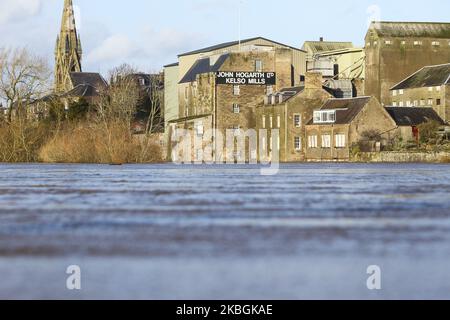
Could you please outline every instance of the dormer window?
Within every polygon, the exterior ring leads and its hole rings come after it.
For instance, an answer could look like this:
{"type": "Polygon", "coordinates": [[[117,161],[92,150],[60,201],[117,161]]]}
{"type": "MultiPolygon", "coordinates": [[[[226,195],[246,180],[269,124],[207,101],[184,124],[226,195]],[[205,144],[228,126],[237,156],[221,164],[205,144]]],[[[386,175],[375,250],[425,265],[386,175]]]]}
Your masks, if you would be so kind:
{"type": "Polygon", "coordinates": [[[316,124],[325,123],[335,123],[336,119],[336,110],[322,110],[318,111],[315,111],[314,114],[314,118],[313,122],[316,124]]]}

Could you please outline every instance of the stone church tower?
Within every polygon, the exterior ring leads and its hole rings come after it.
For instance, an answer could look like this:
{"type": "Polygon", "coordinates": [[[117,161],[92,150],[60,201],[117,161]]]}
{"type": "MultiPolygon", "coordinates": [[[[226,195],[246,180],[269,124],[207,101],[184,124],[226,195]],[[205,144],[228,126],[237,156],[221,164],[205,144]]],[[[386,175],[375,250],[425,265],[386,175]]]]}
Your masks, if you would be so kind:
{"type": "Polygon", "coordinates": [[[71,72],[81,72],[82,70],[81,64],[82,56],[82,50],[80,38],[77,32],[72,1],[73,0],[65,0],[60,33],[56,41],[55,56],[55,90],[57,93],[69,91],[73,88],[72,85],[70,75],[71,72]]]}

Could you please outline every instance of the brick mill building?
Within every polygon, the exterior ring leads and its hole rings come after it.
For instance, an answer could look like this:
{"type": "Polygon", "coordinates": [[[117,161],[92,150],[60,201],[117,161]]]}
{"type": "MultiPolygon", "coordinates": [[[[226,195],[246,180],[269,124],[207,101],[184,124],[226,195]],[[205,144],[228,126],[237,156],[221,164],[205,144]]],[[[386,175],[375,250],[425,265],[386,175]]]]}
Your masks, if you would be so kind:
{"type": "Polygon", "coordinates": [[[390,105],[394,107],[428,107],[433,108],[440,117],[446,122],[450,122],[450,63],[441,65],[427,66],[422,68],[391,88],[390,93],[390,105]]]}
{"type": "MultiPolygon", "coordinates": [[[[166,74],[165,80],[168,86],[172,85],[173,90],[177,90],[178,97],[166,103],[166,112],[176,117],[168,122],[168,136],[178,128],[189,129],[198,136],[202,136],[209,129],[219,130],[225,138],[227,130],[240,130],[244,132],[250,129],[257,129],[256,116],[256,107],[261,104],[266,96],[283,88],[301,85],[304,78],[306,64],[305,57],[305,52],[299,49],[262,38],[255,38],[242,41],[240,45],[236,42],[219,45],[185,54],[179,56],[179,63],[166,67],[166,74]],[[174,70],[178,70],[178,77],[182,74],[175,87],[174,80],[166,75],[177,76],[174,70]]],[[[216,154],[226,154],[227,150],[218,150],[216,154]]],[[[192,154],[193,160],[200,158],[198,154],[192,154]]],[[[174,93],[169,93],[172,98],[174,93]]]]}
{"type": "Polygon", "coordinates": [[[365,94],[369,96],[374,96],[384,105],[390,104],[390,89],[396,84],[421,68],[428,65],[436,65],[450,62],[450,23],[401,22],[373,22],[369,28],[365,40],[366,63],[365,74],[365,94]]]}

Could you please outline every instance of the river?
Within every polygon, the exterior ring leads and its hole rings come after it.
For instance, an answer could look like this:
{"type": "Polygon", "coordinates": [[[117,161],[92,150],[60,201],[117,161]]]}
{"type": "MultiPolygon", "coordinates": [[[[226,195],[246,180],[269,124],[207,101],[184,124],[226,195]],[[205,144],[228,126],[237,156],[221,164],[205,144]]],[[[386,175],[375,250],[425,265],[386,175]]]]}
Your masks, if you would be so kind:
{"type": "Polygon", "coordinates": [[[450,164],[283,164],[276,176],[262,176],[259,167],[242,165],[218,166],[136,165],[115,166],[84,165],[0,164],[0,298],[7,299],[295,299],[450,299],[450,164]],[[70,265],[80,266],[82,290],[69,291],[66,287],[66,268],[70,265]],[[367,290],[368,266],[380,266],[382,290],[367,290]]]}

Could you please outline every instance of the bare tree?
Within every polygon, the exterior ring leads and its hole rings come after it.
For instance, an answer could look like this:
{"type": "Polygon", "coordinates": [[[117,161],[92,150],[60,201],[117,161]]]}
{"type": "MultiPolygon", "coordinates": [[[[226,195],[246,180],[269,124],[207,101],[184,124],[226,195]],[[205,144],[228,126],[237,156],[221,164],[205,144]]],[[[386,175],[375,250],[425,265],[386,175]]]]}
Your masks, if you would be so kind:
{"type": "Polygon", "coordinates": [[[7,119],[11,123],[13,108],[17,108],[18,115],[25,111],[26,106],[35,99],[40,98],[43,94],[48,92],[49,88],[49,82],[51,74],[49,67],[45,60],[32,54],[25,48],[12,50],[10,49],[0,49],[0,97],[6,104],[8,110],[7,119]]]}
{"type": "Polygon", "coordinates": [[[146,92],[148,96],[148,115],[146,123],[146,134],[150,134],[160,132],[162,132],[164,128],[164,119],[163,115],[164,93],[163,91],[164,87],[164,82],[161,74],[151,74],[149,79],[150,83],[146,89],[146,92]]]}

